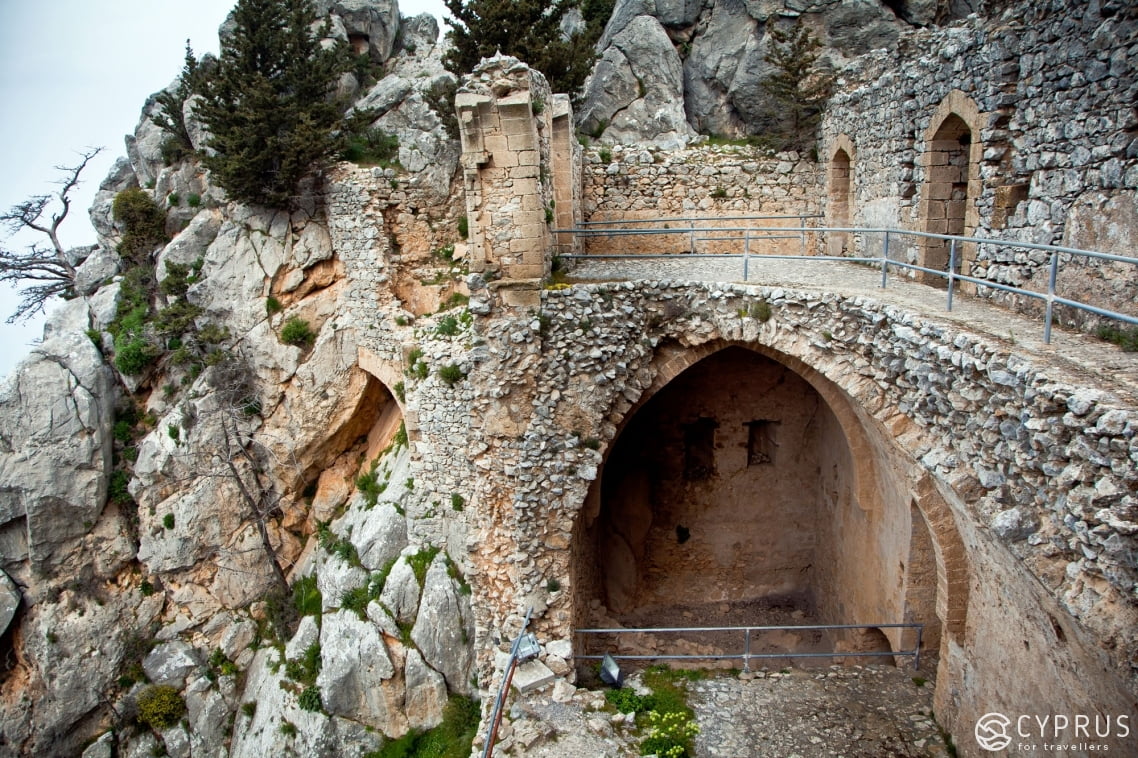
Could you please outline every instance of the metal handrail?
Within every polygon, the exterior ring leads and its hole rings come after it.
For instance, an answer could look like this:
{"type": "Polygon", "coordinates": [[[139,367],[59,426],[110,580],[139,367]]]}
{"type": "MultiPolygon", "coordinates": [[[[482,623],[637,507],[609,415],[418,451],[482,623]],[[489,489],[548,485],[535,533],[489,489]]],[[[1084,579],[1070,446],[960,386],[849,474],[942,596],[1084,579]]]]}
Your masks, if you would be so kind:
{"type": "MultiPolygon", "coordinates": [[[[733,632],[740,631],[744,633],[744,648],[742,654],[634,654],[624,655],[608,653],[615,660],[743,660],[743,672],[749,672],[750,659],[823,658],[852,657],[882,657],[887,656],[912,657],[914,669],[919,669],[924,623],[888,623],[882,624],[783,625],[774,625],[706,627],[619,628],[574,630],[578,634],[604,634],[733,632]],[[882,628],[916,629],[916,641],[913,650],[892,651],[848,652],[809,652],[751,653],[752,632],[785,631],[790,630],[807,631],[882,628]]],[[[578,660],[602,660],[604,655],[574,655],[578,660]]]]}
{"type": "Polygon", "coordinates": [[[496,697],[486,735],[482,758],[491,758],[493,754],[493,748],[501,718],[504,701],[512,680],[517,661],[518,650],[525,635],[532,613],[532,607],[527,610],[520,630],[512,645],[507,663],[503,673],[503,678],[496,697]]]}
{"type": "MultiPolygon", "coordinates": [[[[658,254],[562,254],[563,259],[622,259],[683,257],[728,259],[743,258],[743,282],[749,281],[750,240],[779,239],[773,233],[794,232],[800,234],[804,250],[806,233],[848,233],[864,235],[884,235],[881,256],[845,256],[762,254],[764,260],[790,260],[870,263],[881,267],[881,288],[887,287],[889,266],[947,279],[947,311],[952,311],[956,282],[967,282],[983,288],[989,288],[1043,301],[1045,305],[1044,324],[1044,342],[1050,344],[1054,305],[1062,305],[1128,324],[1138,325],[1138,317],[1059,296],[1055,291],[1061,254],[1138,266],[1138,258],[1075,248],[1009,240],[951,235],[891,228],[779,226],[771,227],[734,227],[698,228],[694,226],[664,229],[610,229],[596,230],[580,228],[558,229],[553,232],[589,237],[607,236],[667,234],[690,234],[692,241],[691,252],[658,254]],[[1046,292],[1028,290],[956,272],[957,250],[960,243],[996,245],[1002,247],[1045,251],[1050,253],[1048,287],[1046,292]],[[890,239],[895,236],[944,240],[951,244],[947,271],[889,259],[890,239]],[[743,253],[695,253],[696,232],[708,231],[742,233],[742,237],[716,237],[713,241],[741,240],[744,245],[743,253]],[[752,237],[754,231],[766,235],[752,237]]],[[[708,218],[696,220],[713,221],[720,219],[708,218]]]]}

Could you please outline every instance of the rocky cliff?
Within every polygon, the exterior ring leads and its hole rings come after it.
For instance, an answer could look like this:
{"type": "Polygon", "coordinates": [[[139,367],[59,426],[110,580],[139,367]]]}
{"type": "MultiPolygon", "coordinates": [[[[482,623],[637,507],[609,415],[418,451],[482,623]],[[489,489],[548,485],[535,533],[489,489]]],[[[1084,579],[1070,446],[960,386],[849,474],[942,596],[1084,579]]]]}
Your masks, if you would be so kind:
{"type": "MultiPolygon", "coordinates": [[[[408,523],[406,512],[417,499],[399,401],[358,367],[357,336],[367,324],[346,314],[361,296],[370,309],[407,317],[433,309],[455,289],[457,268],[430,253],[459,240],[454,188],[458,151],[432,98],[455,81],[440,65],[437,22],[432,17],[401,18],[394,1],[321,2],[335,37],[362,45],[382,74],[374,85],[346,76],[340,88],[377,114],[374,126],[398,139],[398,157],[387,167],[339,169],[346,185],[383,187],[370,218],[334,218],[328,212],[336,175],[320,177],[306,206],[291,214],[231,204],[194,159],[166,165],[152,98],[90,212],[99,244],[87,252],[79,277],[83,294],[51,317],[42,342],[0,389],[0,413],[6,421],[0,444],[0,618],[7,650],[0,696],[0,752],[74,756],[101,734],[84,755],[271,755],[297,750],[310,755],[340,755],[343,744],[376,747],[382,739],[437,725],[449,696],[472,691],[470,594],[457,563],[408,523]],[[214,358],[185,361],[172,341],[145,371],[117,370],[111,333],[130,289],[152,263],[156,283],[150,318],[170,307],[192,308],[193,326],[177,341],[214,345],[214,358]],[[115,252],[125,230],[113,217],[114,197],[139,187],[164,210],[170,240],[142,267],[115,252]],[[369,274],[352,278],[337,243],[358,231],[383,260],[358,261],[369,274]],[[306,325],[301,339],[281,337],[288,323],[306,325]],[[176,693],[157,716],[152,694],[176,693]],[[282,587],[274,562],[302,595],[282,587]]],[[[198,146],[203,136],[189,102],[186,115],[198,146]]]]}
{"type": "MultiPolygon", "coordinates": [[[[0,671],[0,750],[32,755],[139,756],[343,755],[347,744],[362,755],[390,738],[437,725],[450,699],[481,694],[504,628],[516,629],[519,599],[536,607],[539,627],[559,634],[573,624],[572,515],[597,477],[619,418],[652,382],[649,360],[663,333],[672,345],[759,338],[759,324],[736,325],[755,292],[713,292],[698,303],[717,312],[714,330],[667,284],[648,292],[668,305],[642,303],[634,285],[546,294],[546,316],[520,307],[484,320],[503,299],[528,297],[480,273],[463,237],[467,197],[495,148],[460,145],[439,95],[457,84],[441,66],[437,23],[429,17],[401,18],[394,0],[320,0],[335,35],[366,52],[381,74],[375,82],[345,76],[339,88],[376,113],[375,126],[398,139],[397,160],[378,166],[337,165],[315,178],[306,202],[290,214],[231,203],[194,159],[165,164],[153,98],[90,212],[98,239],[78,271],[82,295],[52,315],[42,343],[0,389],[0,626],[7,655],[0,671]],[[149,276],[148,318],[190,313],[189,325],[143,370],[127,371],[114,360],[114,333],[149,276]],[[169,240],[143,266],[115,252],[126,230],[114,217],[114,198],[126,190],[141,190],[164,210],[169,240]],[[522,552],[516,532],[528,534],[541,551],[522,552]],[[565,505],[557,519],[537,507],[551,500],[565,505]]],[[[586,202],[605,212],[660,211],[660,182],[704,172],[698,208],[718,207],[717,189],[749,203],[753,173],[771,174],[771,192],[797,206],[819,186],[817,165],[799,155],[769,162],[664,155],[704,132],[738,137],[762,132],[772,111],[760,84],[768,74],[766,25],[801,19],[825,45],[823,60],[834,69],[876,48],[898,46],[910,29],[964,16],[979,8],[966,0],[620,0],[598,45],[599,56],[579,111],[578,127],[604,143],[655,144],[653,151],[613,149],[617,161],[591,158],[586,202]]],[[[528,114],[545,162],[560,109],[539,119],[533,101],[510,101],[512,81],[530,74],[501,58],[464,91],[528,114]]],[[[546,240],[552,207],[541,198],[502,197],[501,214],[536,214],[539,237],[546,240]]],[[[558,675],[570,675],[571,644],[550,638],[542,660],[558,675]]],[[[1116,413],[1100,434],[1133,440],[1132,425],[1116,413]]],[[[545,165],[513,165],[548,196],[545,165]]],[[[522,232],[511,216],[493,230],[505,248],[522,232]]],[[[829,351],[832,336],[819,314],[813,346],[829,351]]],[[[1111,641],[1129,616],[1112,613],[1100,637],[1111,641]]],[[[1111,507],[1128,496],[1120,487],[1092,495],[1111,507]]],[[[204,138],[189,101],[186,114],[198,147],[204,138]]],[[[903,397],[894,423],[915,405],[903,397]]]]}
{"type": "Polygon", "coordinates": [[[896,47],[903,31],[960,18],[981,8],[978,0],[721,0],[714,1],[617,0],[612,17],[597,44],[599,59],[586,85],[578,120],[583,132],[605,143],[632,144],[652,143],[665,148],[676,148],[703,134],[731,138],[762,134],[768,130],[781,107],[771,99],[763,81],[777,70],[766,59],[772,47],[768,26],[801,22],[821,44],[819,67],[833,71],[872,49],[896,47]]]}

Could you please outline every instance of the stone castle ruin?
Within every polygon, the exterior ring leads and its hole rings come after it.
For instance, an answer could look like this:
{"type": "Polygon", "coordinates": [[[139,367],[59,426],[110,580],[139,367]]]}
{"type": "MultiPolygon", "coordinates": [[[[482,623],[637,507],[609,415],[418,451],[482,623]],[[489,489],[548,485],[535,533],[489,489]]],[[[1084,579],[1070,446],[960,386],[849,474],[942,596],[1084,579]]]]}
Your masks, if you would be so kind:
{"type": "MultiPolygon", "coordinates": [[[[1052,1],[896,32],[893,15],[875,27],[888,45],[849,53],[822,124],[817,157],[704,144],[662,104],[708,115],[717,102],[725,133],[757,119],[736,90],[707,74],[709,49],[746,61],[753,41],[711,32],[758,28],[753,3],[705,3],[691,19],[666,3],[617,3],[588,92],[626,93],[624,106],[593,96],[575,109],[522,61],[497,55],[456,84],[457,145],[425,102],[432,84],[448,76],[431,56],[388,44],[388,76],[366,97],[384,106],[379,125],[399,135],[402,169],[338,165],[324,176],[322,204],[290,215],[210,201],[159,254],[159,267],[199,260],[202,276],[186,296],[231,329],[229,349],[252,369],[257,403],[242,423],[265,456],[260,476],[280,505],[265,523],[292,585],[311,582],[317,601],[284,640],[265,641],[271,577],[232,478],[203,473],[194,456],[222,445],[212,367],[177,392],[154,391],[176,376],[118,377],[84,331],[106,332],[118,282],[70,303],[0,398],[9,425],[0,454],[0,556],[19,596],[6,637],[13,649],[0,688],[0,745],[38,754],[78,754],[88,736],[122,756],[160,748],[172,755],[340,754],[438,724],[449,694],[481,695],[484,727],[507,647],[529,608],[548,674],[572,684],[590,644],[577,631],[595,626],[672,626],[688,620],[922,624],[922,674],[933,680],[936,718],[964,755],[980,755],[971,731],[983,713],[1135,713],[1138,610],[1138,366],[1132,357],[1071,330],[1051,345],[1004,329],[1032,304],[971,288],[1003,316],[968,320],[880,292],[848,292],[825,271],[811,287],[654,277],[550,284],[554,267],[579,254],[690,250],[690,234],[652,240],[572,234],[585,223],[676,217],[779,216],[795,233],[752,249],[852,256],[873,252],[881,238],[824,227],[892,228],[1093,249],[1132,256],[1138,227],[1137,16],[1125,4],[1052,1]],[[186,706],[185,721],[138,732],[108,731],[113,712],[145,686],[121,677],[137,661],[149,682],[173,686],[186,706]],[[124,449],[114,435],[116,380],[132,391],[151,422],[131,445],[136,527],[108,492],[111,468],[124,449]],[[283,344],[276,335],[292,316],[313,327],[310,346],[283,344]],[[652,59],[664,77],[622,87],[620,70],[634,71],[652,59]],[[301,663],[312,649],[321,663],[306,681],[301,663]],[[590,122],[598,139],[583,147],[576,130],[590,122]],[[319,693],[320,710],[301,706],[307,690],[319,693]]],[[[210,187],[194,164],[162,167],[145,119],[92,215],[114,271],[110,198],[149,171],[161,188],[210,187]]],[[[1138,266],[1073,262],[1063,267],[1066,294],[1133,315],[1138,266]]],[[[1047,277],[1045,257],[986,243],[959,248],[960,273],[1033,290],[1047,277]]],[[[894,654],[918,644],[911,628],[830,633],[837,651],[894,654]]],[[[943,270],[950,251],[937,240],[909,237],[892,242],[892,259],[943,270]]],[[[832,31],[822,3],[786,4],[778,11],[832,31]]],[[[1113,734],[1101,742],[1126,755],[1134,739],[1113,734]]],[[[366,34],[341,7],[347,39],[366,34]]],[[[923,19],[927,3],[898,3],[906,15],[923,19]]]]}

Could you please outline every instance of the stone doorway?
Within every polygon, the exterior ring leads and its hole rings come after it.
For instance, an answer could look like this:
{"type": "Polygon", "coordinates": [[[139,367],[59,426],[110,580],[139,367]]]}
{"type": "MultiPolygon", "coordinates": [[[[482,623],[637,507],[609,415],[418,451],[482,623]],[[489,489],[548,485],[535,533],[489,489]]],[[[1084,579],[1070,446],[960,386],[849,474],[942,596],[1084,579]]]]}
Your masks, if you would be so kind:
{"type": "MultiPolygon", "coordinates": [[[[921,217],[924,230],[929,233],[965,236],[974,234],[977,223],[976,199],[979,193],[979,161],[982,145],[978,138],[979,113],[975,105],[961,94],[954,92],[939,108],[926,135],[926,148],[923,157],[925,179],[921,203],[921,217]]],[[[947,272],[949,267],[951,242],[939,239],[921,238],[921,262],[924,267],[947,272]]],[[[976,244],[957,243],[953,270],[959,274],[969,275],[976,255],[976,244]]],[[[947,282],[943,277],[926,273],[920,277],[926,283],[945,288],[947,282]]]]}
{"type": "MultiPolygon", "coordinates": [[[[835,227],[848,227],[851,222],[851,193],[852,163],[850,153],[843,147],[838,147],[833,154],[829,167],[829,220],[828,225],[835,227]]],[[[850,248],[850,237],[848,233],[835,232],[829,236],[827,254],[837,256],[848,253],[850,248]]]]}

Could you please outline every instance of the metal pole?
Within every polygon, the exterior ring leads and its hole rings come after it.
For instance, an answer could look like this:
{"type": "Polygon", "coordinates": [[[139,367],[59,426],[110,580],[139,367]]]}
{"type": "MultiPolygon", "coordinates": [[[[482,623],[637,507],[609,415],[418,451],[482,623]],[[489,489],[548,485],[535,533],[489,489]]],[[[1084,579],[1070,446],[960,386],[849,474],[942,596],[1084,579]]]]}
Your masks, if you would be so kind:
{"type": "Polygon", "coordinates": [[[744,259],[744,282],[747,282],[749,277],[749,240],[750,242],[749,233],[749,229],[745,230],[744,259]]]}
{"type": "Polygon", "coordinates": [[[1057,277],[1058,259],[1058,251],[1053,251],[1051,256],[1048,289],[1046,304],[1044,335],[1045,344],[1050,344],[1054,302],[1057,277]]]}
{"type": "Polygon", "coordinates": [[[690,231],[690,251],[692,254],[696,254],[696,249],[695,226],[693,221],[690,231]]]}
{"type": "Polygon", "coordinates": [[[745,631],[745,640],[744,663],[743,672],[750,672],[749,663],[751,644],[751,629],[747,628],[745,631]]]}
{"type": "Polygon", "coordinates": [[[919,670],[920,658],[920,650],[922,642],[923,625],[917,627],[917,641],[914,656],[914,670],[919,670]]]}
{"type": "Polygon", "coordinates": [[[947,306],[946,310],[952,312],[953,304],[953,296],[955,277],[957,239],[952,239],[950,245],[950,255],[948,269],[947,306]]]}
{"type": "Polygon", "coordinates": [[[889,247],[890,235],[889,231],[885,231],[882,258],[882,267],[881,288],[886,288],[887,284],[887,278],[889,255],[889,247]]]}
{"type": "Polygon", "coordinates": [[[806,241],[805,218],[801,216],[799,217],[800,225],[799,223],[801,238],[801,254],[804,255],[806,254],[806,241]]]}
{"type": "Polygon", "coordinates": [[[491,717],[489,729],[481,758],[491,758],[498,728],[501,718],[503,704],[511,682],[516,665],[517,651],[530,619],[532,612],[532,607],[527,610],[522,627],[512,645],[502,684],[497,695],[491,717]]]}

